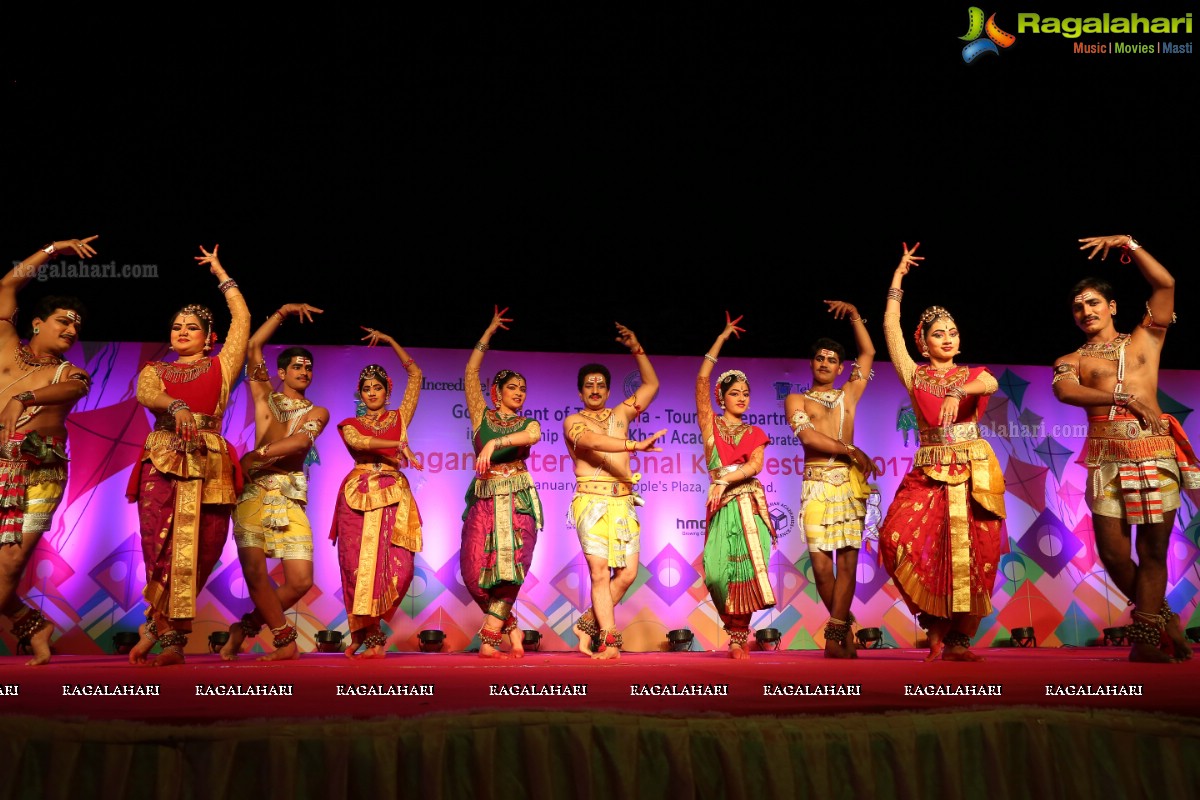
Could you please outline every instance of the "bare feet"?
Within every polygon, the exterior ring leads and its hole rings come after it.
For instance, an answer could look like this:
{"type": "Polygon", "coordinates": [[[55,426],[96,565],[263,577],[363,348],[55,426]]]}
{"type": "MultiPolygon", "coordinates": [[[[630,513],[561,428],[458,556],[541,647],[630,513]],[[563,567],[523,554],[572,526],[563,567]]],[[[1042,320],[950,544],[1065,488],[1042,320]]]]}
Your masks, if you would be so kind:
{"type": "Polygon", "coordinates": [[[33,658],[26,662],[26,666],[37,666],[49,663],[51,654],[50,645],[50,639],[53,632],[53,626],[48,622],[30,636],[30,648],[33,654],[33,658]]]}
{"type": "MultiPolygon", "coordinates": [[[[272,652],[258,658],[257,661],[281,661],[298,659],[300,655],[298,647],[295,641],[276,649],[272,652]]],[[[222,651],[222,656],[224,659],[224,651],[222,651]]]]}
{"type": "Polygon", "coordinates": [[[1179,661],[1186,661],[1194,658],[1191,646],[1186,639],[1178,616],[1174,615],[1166,625],[1165,634],[1170,644],[1175,659],[1179,661]]]}
{"type": "Polygon", "coordinates": [[[1151,644],[1139,642],[1133,645],[1130,652],[1129,659],[1132,662],[1151,663],[1176,663],[1177,659],[1173,658],[1156,646],[1151,644]]]}
{"type": "Polygon", "coordinates": [[[944,639],[950,628],[950,621],[944,619],[933,623],[928,630],[929,653],[924,660],[926,662],[931,662],[940,657],[944,657],[944,639]]]}
{"type": "Polygon", "coordinates": [[[602,650],[599,650],[591,654],[591,658],[598,660],[615,660],[619,659],[621,654],[619,648],[611,645],[602,650]]]}
{"type": "Polygon", "coordinates": [[[157,641],[157,639],[151,637],[147,630],[147,625],[144,623],[139,626],[139,640],[130,651],[129,656],[129,662],[133,665],[145,665],[147,662],[147,657],[157,641]]]}
{"type": "Polygon", "coordinates": [[[229,636],[228,640],[221,648],[219,652],[221,659],[225,661],[229,661],[236,660],[246,637],[240,621],[230,625],[228,630],[229,636]]]}
{"type": "Polygon", "coordinates": [[[358,657],[362,659],[381,659],[385,657],[386,653],[386,644],[367,647],[358,657]]]}
{"type": "MultiPolygon", "coordinates": [[[[576,635],[578,639],[578,648],[581,653],[590,656],[593,654],[592,645],[592,638],[590,634],[583,631],[580,627],[579,621],[577,621],[572,630],[576,635]]],[[[583,616],[579,618],[582,620],[583,616]]]]}
{"type": "Polygon", "coordinates": [[[523,658],[525,651],[523,646],[524,636],[524,631],[520,627],[516,627],[508,633],[511,646],[509,654],[510,658],[518,659],[523,658]]]}
{"type": "Polygon", "coordinates": [[[491,659],[504,659],[508,658],[508,654],[489,644],[485,643],[481,643],[479,653],[480,658],[491,659]]]}
{"type": "Polygon", "coordinates": [[[844,645],[832,639],[826,639],[824,650],[824,657],[838,659],[851,659],[856,657],[849,643],[849,637],[844,645]]]}
{"type": "Polygon", "coordinates": [[[746,660],[750,658],[750,656],[746,645],[741,644],[731,643],[729,647],[729,654],[732,659],[739,660],[746,660]]]}
{"type": "Polygon", "coordinates": [[[180,649],[172,647],[168,647],[157,657],[153,663],[153,667],[162,667],[175,665],[184,663],[184,655],[180,649]]]}
{"type": "Polygon", "coordinates": [[[985,657],[973,653],[969,648],[958,646],[945,648],[941,655],[943,661],[962,662],[980,662],[985,660],[985,657]]]}

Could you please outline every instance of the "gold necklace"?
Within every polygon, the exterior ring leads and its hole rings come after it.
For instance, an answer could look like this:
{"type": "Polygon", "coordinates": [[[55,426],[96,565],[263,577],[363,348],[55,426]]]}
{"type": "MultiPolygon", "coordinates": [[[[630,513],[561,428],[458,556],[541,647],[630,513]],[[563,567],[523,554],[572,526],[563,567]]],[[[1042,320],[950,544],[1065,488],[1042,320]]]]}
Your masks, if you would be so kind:
{"type": "Polygon", "coordinates": [[[728,444],[735,446],[743,433],[752,426],[748,423],[743,423],[730,424],[722,417],[716,417],[716,431],[721,438],[728,444]]]}
{"type": "Polygon", "coordinates": [[[160,377],[165,381],[176,383],[184,383],[189,382],[206,373],[209,369],[213,360],[209,358],[203,358],[194,362],[159,362],[157,369],[160,377]]]}
{"type": "Polygon", "coordinates": [[[393,411],[386,411],[375,417],[371,417],[369,412],[358,418],[366,428],[377,434],[391,427],[393,421],[392,416],[395,412],[393,411]]]}
{"type": "Polygon", "coordinates": [[[808,398],[830,409],[834,408],[837,404],[843,392],[839,389],[833,389],[831,390],[809,390],[803,393],[808,398]]]}
{"type": "Polygon", "coordinates": [[[1116,338],[1110,341],[1097,343],[1093,342],[1086,343],[1077,349],[1077,355],[1099,358],[1111,361],[1119,361],[1122,349],[1130,342],[1130,333],[1118,334],[1116,338]]]}
{"type": "Polygon", "coordinates": [[[313,402],[305,398],[291,398],[279,392],[273,392],[268,399],[268,406],[276,420],[280,422],[287,422],[305,413],[313,406],[313,402]]]}
{"type": "Polygon", "coordinates": [[[969,368],[959,365],[951,365],[945,368],[938,369],[926,364],[917,367],[913,382],[915,387],[933,396],[944,397],[949,388],[960,386],[968,382],[970,372],[969,368]]]}
{"type": "Polygon", "coordinates": [[[17,360],[24,365],[25,368],[32,368],[36,369],[45,366],[56,365],[61,363],[65,360],[55,355],[36,356],[25,344],[19,343],[17,347],[16,354],[17,360]]]}

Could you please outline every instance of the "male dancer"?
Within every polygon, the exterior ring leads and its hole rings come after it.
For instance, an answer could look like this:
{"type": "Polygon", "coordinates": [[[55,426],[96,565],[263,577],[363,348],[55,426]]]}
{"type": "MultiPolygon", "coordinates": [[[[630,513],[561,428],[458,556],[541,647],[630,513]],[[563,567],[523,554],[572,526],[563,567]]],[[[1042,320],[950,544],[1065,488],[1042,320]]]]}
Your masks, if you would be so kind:
{"type": "Polygon", "coordinates": [[[18,642],[27,641],[33,657],[25,664],[35,666],[49,663],[54,626],[39,610],[24,606],[16,592],[25,569],[63,496],[67,478],[66,419],[76,402],[88,392],[90,378],[84,370],[64,360],[64,356],[77,339],[84,315],[84,305],[74,297],[46,297],[35,306],[28,345],[21,342],[17,329],[17,295],[56,252],[71,251],[82,258],[97,254],[90,244],[96,237],[51,242],[16,265],[0,281],[0,355],[0,411],[0,612],[12,621],[11,633],[18,642]]]}
{"type": "Polygon", "coordinates": [[[850,631],[853,618],[851,611],[857,580],[857,565],[870,489],[866,481],[877,469],[870,457],[852,444],[856,409],[871,376],[875,350],[864,320],[851,303],[826,300],[829,310],[838,319],[849,318],[854,330],[858,357],[842,389],[834,388],[834,380],[844,372],[845,350],[841,344],[829,338],[817,339],[812,348],[812,387],[806,392],[789,394],[785,400],[785,415],[804,448],[805,465],[801,513],[817,590],[831,617],[825,628],[825,656],[832,658],[857,658],[850,631]]]}
{"type": "Polygon", "coordinates": [[[1053,390],[1059,401],[1086,409],[1089,422],[1085,460],[1088,470],[1087,502],[1091,511],[1098,555],[1118,588],[1136,606],[1126,632],[1132,643],[1130,661],[1162,663],[1192,658],[1191,650],[1182,634],[1179,619],[1165,600],[1167,578],[1166,553],[1180,499],[1180,488],[1200,489],[1200,475],[1190,443],[1178,421],[1162,412],[1157,400],[1159,360],[1167,329],[1175,321],[1173,276],[1130,235],[1081,238],[1081,250],[1090,250],[1088,258],[1106,259],[1111,249],[1121,249],[1121,263],[1133,263],[1152,288],[1140,323],[1131,334],[1117,333],[1113,320],[1118,311],[1111,284],[1094,276],[1080,280],[1072,290],[1074,321],[1087,338],[1084,345],[1054,362],[1053,390]],[[1137,564],[1132,560],[1132,526],[1137,525],[1137,564]]]}
{"type": "Polygon", "coordinates": [[[307,500],[306,458],[329,420],[328,409],[315,406],[305,395],[313,376],[313,354],[303,347],[289,347],[277,357],[277,374],[282,383],[280,392],[272,392],[262,349],[286,318],[294,313],[303,324],[324,311],[307,304],[287,304],[272,314],[248,341],[247,378],[255,406],[256,448],[241,459],[247,480],[234,514],[234,532],[240,562],[255,609],[229,628],[229,639],[219,652],[224,660],[236,659],[246,637],[256,637],[265,622],[272,631],[274,651],[258,659],[266,661],[298,659],[297,629],[287,623],[284,613],[308,592],[313,583],[312,530],[304,510],[307,500]],[[285,583],[277,587],[272,586],[267,567],[267,558],[282,559],[285,583]]]}
{"type": "Polygon", "coordinates": [[[577,385],[584,408],[564,420],[565,441],[574,466],[577,485],[570,512],[590,572],[592,606],[577,621],[573,629],[579,639],[579,649],[596,659],[619,659],[622,639],[615,626],[615,608],[637,576],[641,529],[634,505],[641,502],[633,488],[639,477],[630,472],[630,451],[661,451],[653,444],[666,430],[639,441],[628,439],[629,425],[656,397],[659,387],[657,375],[633,331],[617,322],[618,342],[629,348],[637,362],[642,385],[616,408],[606,408],[611,389],[611,374],[605,366],[595,363],[585,364],[578,372],[577,385]],[[599,641],[593,653],[592,638],[599,641]]]}

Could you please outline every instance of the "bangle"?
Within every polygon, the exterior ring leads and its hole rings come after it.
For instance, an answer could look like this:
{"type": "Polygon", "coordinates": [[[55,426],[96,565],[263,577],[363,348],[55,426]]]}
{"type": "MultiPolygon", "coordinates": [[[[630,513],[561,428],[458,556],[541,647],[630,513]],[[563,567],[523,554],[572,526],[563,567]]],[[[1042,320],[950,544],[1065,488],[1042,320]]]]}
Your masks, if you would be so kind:
{"type": "Polygon", "coordinates": [[[18,400],[23,406],[28,406],[34,402],[34,392],[26,390],[14,396],[14,399],[18,400]]]}
{"type": "Polygon", "coordinates": [[[177,399],[170,403],[167,409],[167,413],[173,416],[181,410],[191,410],[185,400],[177,399]]]}
{"type": "Polygon", "coordinates": [[[490,347],[482,341],[477,341],[474,348],[482,353],[487,351],[490,347]]]}
{"type": "Polygon", "coordinates": [[[868,321],[860,316],[858,317],[851,317],[850,320],[852,322],[860,322],[864,324],[868,321]]]}
{"type": "Polygon", "coordinates": [[[951,386],[946,389],[946,395],[961,400],[967,397],[967,392],[960,386],[951,386]]]}
{"type": "Polygon", "coordinates": [[[406,369],[415,363],[415,359],[410,358],[407,360],[401,360],[401,366],[406,369]]]}
{"type": "Polygon", "coordinates": [[[282,324],[286,319],[286,315],[279,310],[276,310],[272,316],[277,316],[282,324]]]}
{"type": "Polygon", "coordinates": [[[636,451],[636,442],[632,440],[627,439],[625,442],[625,451],[636,451]]]}
{"type": "Polygon", "coordinates": [[[852,456],[857,449],[853,444],[842,442],[847,449],[846,455],[852,456]]]}
{"type": "Polygon", "coordinates": [[[1127,243],[1122,248],[1131,251],[1135,251],[1143,247],[1129,234],[1127,243]]]}
{"type": "Polygon", "coordinates": [[[270,442],[262,446],[255,451],[257,455],[260,459],[266,458],[266,455],[270,445],[270,442]]]}
{"type": "Polygon", "coordinates": [[[903,289],[896,287],[890,287],[887,292],[887,297],[890,299],[894,299],[898,302],[901,301],[904,293],[903,289]]]}
{"type": "Polygon", "coordinates": [[[718,479],[711,482],[715,485],[728,486],[728,481],[718,479]]]}
{"type": "Polygon", "coordinates": [[[1132,403],[1136,398],[1136,396],[1128,393],[1114,391],[1113,396],[1113,405],[1124,407],[1132,403]]]}
{"type": "Polygon", "coordinates": [[[231,279],[228,279],[219,284],[218,288],[223,294],[230,290],[239,287],[235,280],[231,279]]]}
{"type": "Polygon", "coordinates": [[[57,251],[53,242],[47,244],[39,249],[43,252],[48,256],[54,255],[57,251]]]}
{"type": "Polygon", "coordinates": [[[645,354],[645,351],[643,347],[639,345],[635,349],[631,349],[630,352],[631,354],[636,356],[645,354]]]}
{"type": "Polygon", "coordinates": [[[714,365],[718,363],[718,359],[712,356],[707,353],[705,353],[703,357],[714,365]]]}

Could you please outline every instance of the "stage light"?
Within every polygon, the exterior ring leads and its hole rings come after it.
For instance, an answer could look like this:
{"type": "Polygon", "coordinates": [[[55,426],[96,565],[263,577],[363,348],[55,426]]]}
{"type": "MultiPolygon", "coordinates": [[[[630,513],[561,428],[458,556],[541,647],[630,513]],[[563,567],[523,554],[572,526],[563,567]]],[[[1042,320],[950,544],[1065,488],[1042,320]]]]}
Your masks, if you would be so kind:
{"type": "Polygon", "coordinates": [[[339,652],[342,648],[341,644],[343,636],[343,632],[336,630],[321,630],[316,633],[315,640],[318,652],[325,653],[339,652]]]}
{"type": "Polygon", "coordinates": [[[768,628],[755,631],[755,638],[761,650],[777,650],[780,644],[781,634],[779,630],[774,628],[768,628]]]}
{"type": "Polygon", "coordinates": [[[855,635],[856,640],[861,647],[869,649],[879,647],[882,640],[882,632],[880,628],[874,627],[868,627],[866,628],[860,628],[855,635]]]}
{"type": "Polygon", "coordinates": [[[535,630],[524,630],[523,635],[523,647],[527,650],[536,651],[539,649],[542,636],[540,632],[535,630]]]}
{"type": "Polygon", "coordinates": [[[1010,634],[1013,645],[1019,647],[1036,647],[1036,641],[1034,627],[1019,627],[1011,630],[1010,634]]]}
{"type": "Polygon", "coordinates": [[[230,636],[228,631],[214,631],[208,636],[208,641],[210,653],[216,654],[228,641],[230,636]]]}
{"type": "Polygon", "coordinates": [[[1191,627],[1186,630],[1187,639],[1194,643],[1200,643],[1200,627],[1191,627]]]}
{"type": "Polygon", "coordinates": [[[419,647],[422,652],[438,652],[442,650],[445,634],[442,630],[434,629],[427,629],[418,632],[419,647]]]}
{"type": "Polygon", "coordinates": [[[1127,644],[1127,631],[1126,627],[1108,627],[1103,629],[1103,637],[1102,644],[1106,646],[1121,646],[1127,644]]]}
{"type": "Polygon", "coordinates": [[[675,652],[690,651],[694,638],[693,632],[688,629],[677,629],[666,633],[670,651],[675,652]]]}
{"type": "Polygon", "coordinates": [[[114,654],[121,655],[128,655],[139,640],[140,637],[137,631],[119,631],[112,634],[112,641],[114,649],[114,654]]]}

